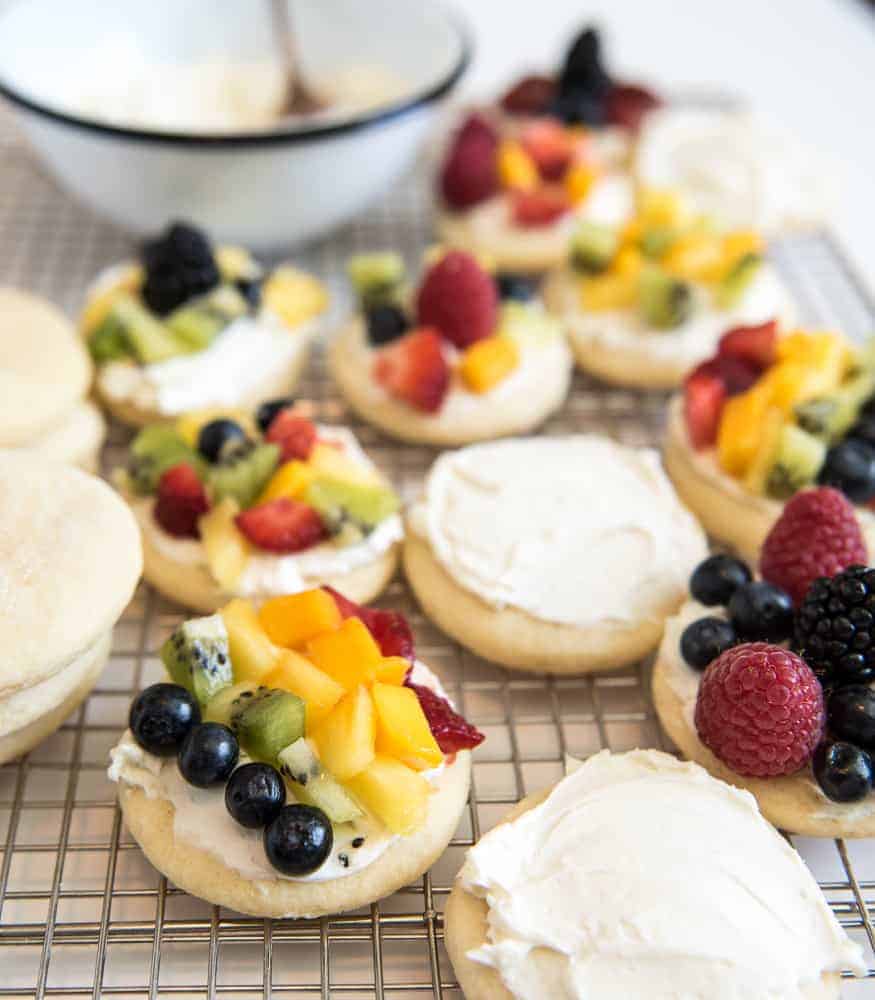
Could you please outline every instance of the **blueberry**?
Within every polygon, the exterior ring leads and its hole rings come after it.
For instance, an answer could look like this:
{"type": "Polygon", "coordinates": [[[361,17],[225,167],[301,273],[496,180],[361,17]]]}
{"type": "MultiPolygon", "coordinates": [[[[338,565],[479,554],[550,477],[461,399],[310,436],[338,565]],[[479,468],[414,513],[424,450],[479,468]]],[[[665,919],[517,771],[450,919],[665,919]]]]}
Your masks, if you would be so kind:
{"type": "Polygon", "coordinates": [[[266,827],[263,837],[265,851],[271,864],[284,875],[301,876],[316,871],[329,856],[333,845],[333,832],[330,820],[322,810],[307,805],[293,804],[284,807],[270,825],[266,827]]]}
{"type": "Polygon", "coordinates": [[[262,433],[266,433],[275,418],[282,410],[290,408],[294,405],[295,399],[289,396],[266,401],[259,406],[256,412],[256,422],[262,433]]]}
{"type": "Polygon", "coordinates": [[[871,445],[875,445],[875,412],[870,412],[861,414],[858,420],[847,433],[847,438],[851,438],[864,441],[871,445]]]}
{"type": "Polygon", "coordinates": [[[838,688],[830,695],[827,706],[828,728],[834,736],[869,751],[875,750],[875,692],[865,685],[855,684],[838,688]]]}
{"type": "Polygon", "coordinates": [[[252,279],[240,278],[235,281],[234,285],[246,301],[251,311],[256,312],[261,305],[262,295],[262,284],[261,279],[252,279]]]}
{"type": "Polygon", "coordinates": [[[367,309],[366,314],[367,333],[370,344],[377,346],[393,341],[401,337],[409,329],[409,324],[404,312],[397,306],[390,304],[380,304],[367,309]]]}
{"type": "Polygon", "coordinates": [[[536,295],[538,287],[538,279],[532,276],[508,273],[499,273],[495,278],[499,294],[501,300],[510,300],[523,302],[530,301],[536,295]]]}
{"type": "Polygon", "coordinates": [[[160,756],[171,756],[178,752],[191,728],[199,724],[201,719],[200,707],[193,695],[182,686],[170,683],[159,683],[146,688],[132,702],[129,714],[129,726],[137,743],[148,752],[160,756]]]}
{"type": "Polygon", "coordinates": [[[739,587],[751,581],[752,575],[746,564],[738,559],[726,554],[716,554],[707,558],[697,566],[690,579],[690,592],[697,601],[708,606],[727,605],[732,596],[739,587]]]}
{"type": "Polygon", "coordinates": [[[273,767],[267,764],[253,762],[245,764],[233,772],[225,788],[225,802],[227,810],[234,819],[244,827],[255,829],[263,828],[275,819],[285,803],[286,794],[285,785],[278,771],[273,767]]]}
{"type": "Polygon", "coordinates": [[[818,484],[832,486],[840,490],[854,503],[865,503],[875,495],[875,446],[864,440],[849,437],[829,449],[818,477],[818,484]]]}
{"type": "Polygon", "coordinates": [[[226,418],[219,418],[211,421],[204,425],[199,432],[197,444],[198,451],[210,462],[214,463],[219,461],[232,450],[246,443],[246,434],[242,427],[234,421],[226,418]]]}
{"type": "Polygon", "coordinates": [[[815,752],[812,763],[814,776],[826,796],[835,802],[856,802],[864,798],[871,792],[873,785],[873,761],[867,752],[847,742],[822,743],[815,752]]]}
{"type": "Polygon", "coordinates": [[[190,784],[202,788],[224,783],[235,768],[239,755],[239,746],[234,733],[226,726],[219,723],[208,722],[192,727],[183,743],[178,756],[178,765],[183,778],[190,784]]]}
{"type": "Polygon", "coordinates": [[[729,617],[739,636],[745,640],[779,642],[788,638],[793,632],[793,604],[788,594],[779,588],[764,581],[755,581],[744,584],[736,589],[728,604],[729,617]]]}
{"type": "Polygon", "coordinates": [[[680,642],[680,650],[685,661],[693,668],[703,670],[722,653],[738,642],[735,631],[730,623],[717,617],[704,617],[688,625],[682,634],[680,642]]]}

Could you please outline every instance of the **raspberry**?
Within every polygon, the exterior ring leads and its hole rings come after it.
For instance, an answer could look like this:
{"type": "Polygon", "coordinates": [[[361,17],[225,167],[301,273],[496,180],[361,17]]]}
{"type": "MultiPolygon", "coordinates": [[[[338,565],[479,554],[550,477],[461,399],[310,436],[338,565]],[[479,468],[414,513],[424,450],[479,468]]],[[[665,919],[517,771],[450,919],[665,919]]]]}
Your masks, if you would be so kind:
{"type": "Polygon", "coordinates": [[[809,761],[822,736],[825,717],[823,693],[817,678],[803,659],[782,647],[764,643],[747,643],[728,649],[709,665],[702,678],[695,709],[695,724],[700,739],[714,754],[737,774],[765,778],[793,774],[809,761]]]}
{"type": "Polygon", "coordinates": [[[326,538],[325,528],[316,510],[304,503],[285,497],[281,497],[248,509],[236,516],[235,522],[242,534],[254,545],[263,550],[284,554],[294,553],[309,548],[326,538]]]}
{"type": "Polygon", "coordinates": [[[440,187],[442,196],[451,209],[463,210],[487,199],[498,191],[499,185],[496,161],[498,138],[491,125],[478,115],[472,115],[462,127],[451,146],[440,175],[440,187]]]}
{"type": "Polygon", "coordinates": [[[177,537],[199,538],[198,518],[209,510],[209,502],[203,485],[200,481],[194,468],[190,464],[182,462],[169,468],[161,476],[158,484],[157,497],[153,512],[154,519],[167,533],[177,537]]]}
{"type": "Polygon", "coordinates": [[[491,335],[495,329],[499,304],[497,287],[494,280],[483,269],[472,255],[459,251],[450,251],[428,270],[420,286],[416,304],[419,323],[424,326],[436,328],[445,338],[461,349],[491,335]]]}
{"type": "Polygon", "coordinates": [[[281,446],[281,461],[286,462],[294,459],[307,460],[317,440],[317,429],[311,421],[295,413],[290,409],[282,409],[273,419],[265,434],[265,441],[281,446]]]}
{"type": "Polygon", "coordinates": [[[408,679],[405,684],[416,693],[433,735],[443,753],[448,754],[475,747],[484,741],[484,735],[454,710],[448,701],[427,687],[413,683],[408,679]]]}
{"type": "Polygon", "coordinates": [[[328,585],[323,587],[333,598],[343,618],[358,617],[368,629],[380,648],[382,654],[387,657],[398,656],[405,658],[412,664],[415,659],[414,641],[412,631],[405,617],[397,612],[361,606],[350,600],[328,585]]]}
{"type": "Polygon", "coordinates": [[[785,590],[797,606],[801,604],[812,582],[819,577],[831,577],[852,565],[867,563],[866,545],[852,505],[841,492],[827,486],[800,492],[788,501],[781,516],[771,529],[763,544],[760,559],[760,570],[763,578],[785,590]]]}

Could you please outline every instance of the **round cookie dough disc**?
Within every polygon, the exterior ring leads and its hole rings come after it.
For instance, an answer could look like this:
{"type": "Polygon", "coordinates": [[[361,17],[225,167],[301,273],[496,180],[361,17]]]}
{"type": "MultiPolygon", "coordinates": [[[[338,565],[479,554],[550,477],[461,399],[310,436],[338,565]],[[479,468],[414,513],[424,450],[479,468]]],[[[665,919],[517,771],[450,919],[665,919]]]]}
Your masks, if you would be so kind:
{"type": "Polygon", "coordinates": [[[87,392],[93,374],[90,359],[72,323],[52,304],[17,289],[0,287],[0,448],[28,444],[46,430],[58,424],[87,392]]]}
{"type": "Polygon", "coordinates": [[[39,453],[47,459],[76,465],[90,472],[96,472],[99,464],[99,452],[106,434],[106,425],[103,417],[98,408],[90,400],[83,400],[74,407],[61,423],[47,431],[27,447],[39,453]]]}
{"type": "Polygon", "coordinates": [[[486,257],[494,263],[498,271],[529,274],[541,273],[561,265],[566,258],[570,235],[575,226],[555,225],[539,228],[509,230],[509,224],[503,220],[508,211],[503,204],[487,205],[487,211],[502,217],[502,222],[495,233],[485,236],[479,226],[470,219],[470,213],[451,213],[444,210],[436,215],[436,228],[440,242],[448,246],[486,257]]]}
{"type": "Polygon", "coordinates": [[[445,773],[439,789],[431,796],[427,821],[419,831],[390,845],[384,853],[362,871],[344,878],[317,882],[297,882],[285,879],[267,880],[245,879],[214,855],[190,844],[175,842],[173,827],[173,807],[166,799],[149,799],[141,789],[120,785],[119,797],[126,824],[152,864],[177,886],[194,896],[239,912],[259,917],[312,917],[340,913],[367,905],[404,887],[423,874],[443,852],[454,834],[467,799],[471,770],[470,752],[459,752],[445,773]]]}
{"type": "MultiPolygon", "coordinates": [[[[486,943],[488,910],[487,903],[464,890],[457,881],[447,901],[444,913],[444,942],[458,981],[466,1000],[514,1000],[513,994],[507,989],[496,971],[469,958],[467,953],[486,943]]],[[[806,1000],[837,1000],[840,996],[840,977],[836,974],[826,974],[818,981],[805,988],[802,995],[806,1000]]],[[[544,970],[543,979],[556,978],[562,960],[549,950],[539,948],[532,951],[532,961],[544,970]]],[[[502,822],[510,822],[537,805],[547,797],[551,788],[541,793],[527,798],[516,806],[502,822]]]]}
{"type": "Polygon", "coordinates": [[[0,696],[40,682],[64,668],[100,636],[111,630],[132,596],[141,571],[142,561],[138,527],[125,502],[104,482],[70,466],[47,461],[30,451],[0,451],[0,649],[0,696]]]}

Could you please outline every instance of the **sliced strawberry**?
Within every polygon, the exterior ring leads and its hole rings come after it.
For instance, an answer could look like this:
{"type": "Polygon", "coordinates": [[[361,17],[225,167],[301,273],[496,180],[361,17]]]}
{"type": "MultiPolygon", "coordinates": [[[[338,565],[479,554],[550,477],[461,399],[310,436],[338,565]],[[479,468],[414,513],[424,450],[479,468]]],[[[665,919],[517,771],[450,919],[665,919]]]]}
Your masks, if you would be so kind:
{"type": "Polygon", "coordinates": [[[549,77],[534,75],[530,75],[519,80],[504,96],[501,100],[501,107],[510,114],[529,115],[545,114],[556,97],[557,87],[555,80],[549,77]]]}
{"type": "Polygon", "coordinates": [[[491,125],[481,116],[476,114],[469,117],[453,141],[441,171],[439,183],[442,196],[451,209],[464,210],[487,199],[497,192],[499,187],[496,159],[498,137],[491,125]]]}
{"type": "Polygon", "coordinates": [[[326,536],[324,525],[317,512],[307,504],[286,497],[282,497],[248,509],[237,515],[235,523],[244,536],[256,547],[268,551],[285,554],[297,552],[308,548],[323,540],[326,536]]]}
{"type": "Polygon", "coordinates": [[[416,693],[432,733],[442,752],[448,754],[476,747],[485,739],[484,735],[454,710],[448,701],[427,687],[413,683],[408,678],[404,683],[416,693]]]}
{"type": "Polygon", "coordinates": [[[533,228],[551,225],[571,210],[572,205],[568,197],[562,189],[545,186],[530,192],[518,191],[512,193],[512,216],[514,223],[522,227],[533,228]]]}
{"type": "Polygon", "coordinates": [[[625,128],[634,132],[638,130],[645,115],[662,104],[660,98],[645,88],[635,84],[614,84],[605,97],[605,114],[607,123],[625,128]]]}
{"type": "Polygon", "coordinates": [[[357,617],[364,623],[379,646],[383,656],[399,656],[405,658],[412,664],[415,660],[415,653],[413,633],[405,617],[397,612],[361,606],[350,600],[329,586],[323,586],[324,590],[331,594],[343,618],[357,617]]]}
{"type": "Polygon", "coordinates": [[[179,463],[166,470],[159,479],[156,501],[153,510],[153,516],[162,529],[173,536],[199,538],[198,518],[209,510],[209,502],[204,486],[200,481],[194,467],[187,463],[179,463]]]}
{"type": "Polygon", "coordinates": [[[746,391],[756,382],[760,374],[759,370],[748,363],[737,358],[729,357],[722,357],[718,356],[700,364],[691,374],[704,373],[716,377],[722,381],[728,396],[733,396],[746,391]]]}
{"type": "Polygon", "coordinates": [[[704,364],[688,376],[684,384],[684,416],[689,436],[694,448],[700,450],[710,447],[716,442],[722,409],[727,396],[726,386],[722,379],[704,364]]]}
{"type": "Polygon", "coordinates": [[[280,411],[271,423],[265,435],[266,441],[280,445],[281,451],[281,460],[285,462],[294,459],[307,460],[317,440],[317,430],[315,425],[308,419],[295,413],[292,409],[285,409],[280,411]]]}
{"type": "Polygon", "coordinates": [[[761,371],[775,363],[778,336],[777,321],[771,320],[755,326],[742,326],[734,328],[725,333],[720,340],[718,350],[718,357],[736,359],[746,363],[761,371]]]}
{"type": "Polygon", "coordinates": [[[450,369],[444,356],[441,336],[436,330],[429,328],[419,328],[384,347],[377,353],[374,364],[374,376],[389,394],[424,412],[433,413],[440,410],[450,382],[450,369]]]}
{"type": "Polygon", "coordinates": [[[573,139],[563,125],[554,119],[546,118],[532,122],[524,127],[521,134],[521,143],[538,168],[540,175],[547,181],[555,181],[561,178],[572,161],[575,147],[573,139]]]}

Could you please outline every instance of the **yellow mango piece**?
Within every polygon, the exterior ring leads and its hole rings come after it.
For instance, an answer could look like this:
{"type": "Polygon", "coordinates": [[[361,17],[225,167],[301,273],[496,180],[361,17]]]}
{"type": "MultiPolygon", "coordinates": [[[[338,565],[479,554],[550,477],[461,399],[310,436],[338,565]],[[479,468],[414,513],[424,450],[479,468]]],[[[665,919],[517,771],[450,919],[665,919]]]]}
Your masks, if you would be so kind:
{"type": "Polygon", "coordinates": [[[265,677],[264,683],[271,687],[289,691],[295,694],[305,702],[306,710],[306,732],[310,733],[321,724],[330,712],[345,694],[343,687],[300,654],[290,649],[284,649],[279,652],[274,670],[265,677]]]}
{"type": "Polygon", "coordinates": [[[375,468],[366,466],[350,457],[340,448],[324,442],[317,442],[312,449],[307,462],[313,476],[322,475],[338,478],[351,482],[369,485],[383,483],[383,479],[375,468]]]}
{"type": "Polygon", "coordinates": [[[745,475],[745,486],[753,493],[760,495],[765,492],[766,479],[772,466],[782,430],[786,422],[785,414],[778,407],[771,407],[765,412],[760,430],[760,439],[759,444],[745,475]]]}
{"type": "Polygon", "coordinates": [[[638,300],[638,281],[636,277],[608,272],[608,273],[581,278],[580,297],[581,307],[586,311],[594,312],[626,309],[635,306],[638,300]]]}
{"type": "Polygon", "coordinates": [[[379,818],[391,832],[400,835],[409,835],[422,827],[427,819],[430,787],[427,781],[419,774],[395,759],[378,754],[371,763],[354,778],[346,783],[346,787],[365,808],[379,818]]]}
{"type": "Polygon", "coordinates": [[[376,671],[376,680],[381,683],[386,684],[394,684],[399,685],[403,684],[411,664],[405,658],[397,656],[383,658],[377,666],[376,671]]]}
{"type": "Polygon", "coordinates": [[[539,184],[539,173],[535,163],[519,142],[511,139],[505,139],[499,145],[497,154],[496,165],[499,181],[502,187],[515,190],[530,191],[539,184]]]}
{"type": "Polygon", "coordinates": [[[622,246],[629,246],[638,247],[643,237],[644,230],[644,226],[642,222],[639,218],[632,218],[623,225],[620,230],[620,242],[622,246]]]}
{"type": "Polygon", "coordinates": [[[414,770],[426,770],[437,766],[443,761],[443,755],[431,731],[416,694],[411,688],[379,683],[373,685],[371,692],[376,712],[377,725],[376,736],[376,749],[378,754],[396,758],[414,770]]]}
{"type": "Polygon", "coordinates": [[[661,266],[671,274],[686,281],[711,282],[719,280],[727,268],[722,241],[711,234],[698,232],[685,234],[674,241],[668,250],[661,258],[661,266]]]}
{"type": "Polygon", "coordinates": [[[518,367],[520,360],[519,347],[515,341],[508,337],[495,335],[476,342],[465,350],[459,366],[460,375],[468,388],[475,393],[486,393],[506,378],[518,367]]]}
{"type": "Polygon", "coordinates": [[[206,560],[210,573],[223,590],[232,592],[243,571],[251,551],[249,543],[236,526],[235,519],[239,511],[239,506],[233,498],[225,498],[199,519],[198,526],[206,560]]]}
{"type": "Polygon", "coordinates": [[[254,607],[249,601],[236,597],[220,610],[229,638],[229,651],[232,663],[234,682],[251,681],[260,684],[275,667],[279,652],[261,626],[254,607]]]}
{"type": "Polygon", "coordinates": [[[262,288],[262,301],[264,305],[278,315],[285,325],[294,328],[323,313],[328,308],[329,298],[326,287],[312,275],[291,267],[279,267],[268,277],[262,288]]]}
{"type": "Polygon", "coordinates": [[[799,335],[793,334],[788,340],[795,341],[788,347],[779,342],[779,361],[769,369],[761,381],[769,394],[771,402],[789,416],[796,404],[820,395],[828,394],[837,388],[843,379],[853,359],[852,353],[842,339],[830,334],[799,335]]]}
{"type": "Polygon", "coordinates": [[[339,780],[344,781],[361,772],[371,764],[375,757],[376,717],[373,701],[367,687],[360,685],[347,694],[338,702],[312,734],[312,738],[323,766],[339,780]]]}
{"type": "Polygon", "coordinates": [[[106,318],[118,298],[123,295],[138,293],[144,280],[144,270],[139,264],[131,264],[120,271],[117,279],[106,287],[94,293],[85,304],[79,317],[79,328],[83,334],[90,335],[106,318]]]}
{"type": "Polygon", "coordinates": [[[291,460],[281,465],[268,482],[256,503],[262,504],[281,497],[286,497],[292,499],[299,499],[313,479],[313,471],[306,462],[299,460],[291,460]]]}
{"type": "Polygon", "coordinates": [[[722,468],[730,475],[740,478],[746,473],[759,447],[762,422],[770,405],[769,391],[763,391],[761,381],[750,389],[727,400],[722,411],[717,440],[718,459],[722,468]]]}
{"type": "Polygon", "coordinates": [[[365,625],[357,618],[346,618],[338,629],[315,636],[305,645],[305,654],[317,667],[330,675],[348,690],[353,690],[359,685],[372,683],[376,676],[377,667],[382,658],[381,651],[365,625]]]}
{"type": "Polygon", "coordinates": [[[219,418],[227,418],[235,421],[251,436],[256,436],[256,430],[251,413],[247,410],[224,407],[210,407],[187,412],[175,421],[174,428],[177,434],[191,447],[196,448],[199,432],[208,423],[219,418]]]}
{"type": "Polygon", "coordinates": [[[722,250],[724,261],[724,269],[728,270],[742,257],[747,254],[754,254],[761,255],[765,253],[766,246],[764,238],[757,232],[753,230],[738,230],[726,234],[722,239],[722,250]]]}
{"type": "Polygon", "coordinates": [[[633,280],[638,278],[642,269],[644,261],[644,256],[638,248],[631,246],[622,246],[616,255],[611,265],[611,273],[633,280]]]}
{"type": "Polygon", "coordinates": [[[598,176],[598,172],[592,167],[579,163],[573,165],[566,171],[563,182],[567,194],[572,204],[579,205],[588,197],[598,176]]]}
{"type": "Polygon", "coordinates": [[[669,227],[678,227],[689,221],[689,211],[682,197],[678,192],[667,189],[645,189],[638,192],[638,212],[639,220],[644,228],[652,226],[669,227]]]}
{"type": "Polygon", "coordinates": [[[258,613],[259,622],[273,643],[286,648],[296,648],[322,633],[334,631],[340,627],[342,618],[335,601],[330,594],[320,588],[316,588],[297,593],[271,598],[262,605],[258,613]]]}

